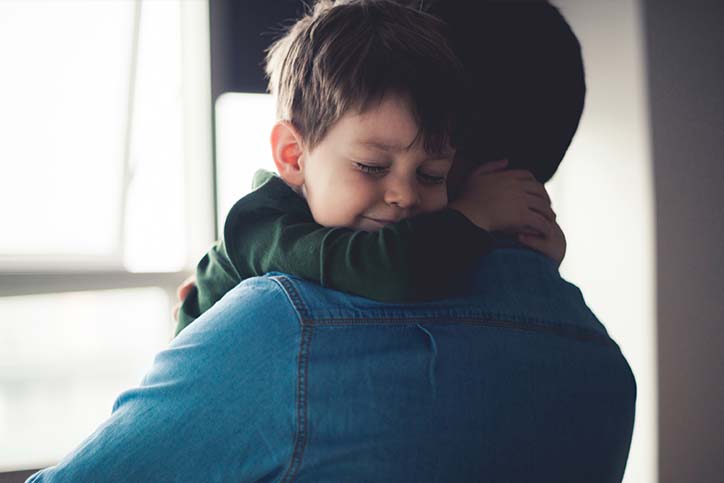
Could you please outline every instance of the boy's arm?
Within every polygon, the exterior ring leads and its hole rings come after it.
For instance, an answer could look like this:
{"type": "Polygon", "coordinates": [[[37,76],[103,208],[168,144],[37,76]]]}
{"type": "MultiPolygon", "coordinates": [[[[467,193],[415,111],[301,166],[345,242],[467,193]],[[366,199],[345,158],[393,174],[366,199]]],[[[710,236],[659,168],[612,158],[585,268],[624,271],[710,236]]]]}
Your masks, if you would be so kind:
{"type": "Polygon", "coordinates": [[[495,163],[478,169],[472,174],[463,195],[447,209],[406,219],[373,232],[356,231],[348,228],[329,228],[316,224],[305,200],[295,193],[278,178],[273,179],[233,207],[226,222],[224,236],[230,261],[243,279],[275,271],[294,274],[327,287],[385,302],[410,302],[447,296],[450,277],[465,270],[472,262],[492,249],[495,243],[487,230],[520,230],[528,226],[541,233],[550,231],[548,217],[555,217],[544,189],[529,173],[519,171],[497,172],[504,163],[495,163]],[[480,199],[481,189],[485,196],[480,199]]]}
{"type": "Polygon", "coordinates": [[[195,281],[187,295],[182,298],[182,303],[178,311],[176,328],[173,334],[176,335],[208,309],[225,294],[241,282],[242,278],[232,264],[226,251],[225,242],[222,240],[215,243],[198,263],[195,274],[195,281]]]}
{"type": "Polygon", "coordinates": [[[347,228],[325,227],[315,223],[306,201],[287,186],[281,179],[274,177],[235,205],[226,220],[224,232],[225,247],[231,264],[242,279],[275,271],[289,273],[318,283],[326,287],[385,302],[409,302],[445,296],[449,276],[462,270],[493,247],[493,240],[487,231],[480,228],[458,211],[451,209],[419,215],[387,226],[375,232],[358,231],[347,228]]]}
{"type": "Polygon", "coordinates": [[[275,271],[289,273],[318,283],[323,286],[369,298],[387,302],[408,302],[444,296],[449,275],[460,271],[491,248],[492,240],[488,233],[472,224],[466,217],[454,210],[445,210],[404,220],[375,232],[357,231],[345,228],[327,228],[315,223],[305,201],[286,187],[273,184],[262,188],[241,200],[232,209],[225,224],[225,239],[217,242],[201,260],[196,269],[195,282],[190,291],[183,299],[177,314],[175,336],[244,279],[275,271]]]}
{"type": "Polygon", "coordinates": [[[314,223],[311,213],[294,210],[287,212],[266,212],[266,217],[251,213],[236,217],[227,237],[230,257],[238,272],[254,276],[275,271],[290,273],[334,289],[385,302],[409,302],[446,296],[448,277],[463,270],[476,259],[492,249],[493,241],[488,232],[477,227],[458,211],[447,209],[438,212],[416,216],[385,227],[375,232],[356,231],[348,228],[328,228],[314,223]],[[253,223],[254,229],[242,234],[242,228],[253,223]]]}
{"type": "Polygon", "coordinates": [[[475,260],[493,248],[492,236],[480,226],[496,230],[505,222],[512,228],[526,223],[542,231],[545,222],[541,216],[531,220],[525,197],[519,197],[521,189],[514,186],[498,187],[499,180],[486,187],[487,199],[481,201],[474,198],[467,203],[454,203],[454,208],[416,216],[385,227],[375,232],[356,231],[346,228],[328,228],[315,223],[305,200],[295,193],[278,178],[272,177],[264,185],[239,201],[231,210],[225,225],[224,241],[217,243],[201,262],[197,271],[197,287],[184,302],[180,312],[176,334],[242,280],[274,271],[289,273],[318,283],[326,287],[386,302],[410,302],[447,296],[448,278],[462,271],[475,260]],[[495,213],[503,206],[524,216],[507,214],[499,220],[481,217],[480,205],[495,213]]]}

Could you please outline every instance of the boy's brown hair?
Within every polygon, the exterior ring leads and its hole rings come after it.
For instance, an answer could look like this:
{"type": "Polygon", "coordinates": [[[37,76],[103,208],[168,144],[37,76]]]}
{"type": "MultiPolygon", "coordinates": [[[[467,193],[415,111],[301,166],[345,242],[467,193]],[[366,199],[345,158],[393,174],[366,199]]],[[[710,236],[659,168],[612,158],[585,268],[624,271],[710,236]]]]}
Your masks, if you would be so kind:
{"type": "Polygon", "coordinates": [[[266,70],[269,80],[269,89],[276,97],[278,118],[290,121],[300,133],[311,150],[325,137],[329,128],[351,109],[363,112],[389,93],[407,96],[411,110],[419,126],[418,139],[422,137],[424,149],[429,153],[441,152],[450,144],[454,145],[461,103],[459,98],[464,80],[461,65],[449,46],[443,31],[444,24],[432,16],[387,0],[321,0],[283,36],[268,49],[266,70]]]}

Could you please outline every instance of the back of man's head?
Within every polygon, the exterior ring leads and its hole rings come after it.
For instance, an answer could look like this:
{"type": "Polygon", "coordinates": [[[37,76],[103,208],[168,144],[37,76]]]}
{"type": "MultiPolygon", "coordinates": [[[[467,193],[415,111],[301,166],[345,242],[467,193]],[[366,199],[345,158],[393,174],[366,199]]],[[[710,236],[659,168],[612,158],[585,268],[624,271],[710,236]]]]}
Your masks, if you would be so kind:
{"type": "Polygon", "coordinates": [[[446,22],[455,51],[471,77],[470,102],[472,109],[469,135],[462,155],[473,163],[508,158],[510,168],[529,169],[540,182],[549,181],[560,164],[578,126],[583,109],[586,88],[580,45],[574,33],[557,9],[545,1],[511,2],[472,2],[468,0],[426,0],[426,11],[446,22]]]}

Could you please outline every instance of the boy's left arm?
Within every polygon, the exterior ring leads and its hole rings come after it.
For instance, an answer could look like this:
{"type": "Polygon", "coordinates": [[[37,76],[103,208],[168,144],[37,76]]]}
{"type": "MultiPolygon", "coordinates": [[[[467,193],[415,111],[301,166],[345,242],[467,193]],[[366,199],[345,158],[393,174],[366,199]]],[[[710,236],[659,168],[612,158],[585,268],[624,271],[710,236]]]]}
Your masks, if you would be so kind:
{"type": "Polygon", "coordinates": [[[445,296],[448,274],[458,273],[493,247],[493,239],[486,230],[482,230],[458,211],[449,209],[415,216],[387,226],[375,232],[369,232],[337,227],[326,227],[316,223],[305,200],[277,178],[272,178],[248,196],[243,198],[229,211],[224,228],[224,241],[229,264],[243,278],[258,276],[271,272],[284,272],[312,281],[329,288],[385,302],[409,302],[445,296]]]}
{"type": "Polygon", "coordinates": [[[224,241],[220,240],[215,243],[197,264],[193,284],[186,289],[186,293],[178,296],[181,302],[174,316],[177,322],[173,335],[178,335],[181,331],[212,306],[226,293],[235,287],[243,278],[236,270],[229,260],[224,241]]]}

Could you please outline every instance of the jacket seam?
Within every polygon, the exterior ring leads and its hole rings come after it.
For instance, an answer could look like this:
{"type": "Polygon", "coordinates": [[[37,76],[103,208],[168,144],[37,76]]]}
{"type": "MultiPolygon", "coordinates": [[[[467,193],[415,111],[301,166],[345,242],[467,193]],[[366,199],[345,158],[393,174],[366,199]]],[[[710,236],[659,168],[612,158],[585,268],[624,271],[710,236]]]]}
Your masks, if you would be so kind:
{"type": "Polygon", "coordinates": [[[331,326],[337,325],[342,326],[382,324],[392,324],[401,325],[414,323],[420,321],[449,325],[459,323],[546,333],[581,341],[594,342],[606,345],[617,346],[608,334],[567,324],[545,322],[538,320],[512,320],[504,315],[490,314],[486,317],[463,317],[445,314],[444,318],[439,315],[431,316],[397,317],[381,316],[364,318],[342,317],[314,317],[291,279],[282,275],[272,277],[278,280],[285,288],[299,314],[302,325],[331,326]],[[497,319],[488,318],[492,315],[497,319]]]}
{"type": "Polygon", "coordinates": [[[297,378],[295,402],[296,432],[294,438],[294,448],[286,470],[280,481],[284,483],[293,481],[297,476],[301,468],[304,453],[308,440],[308,382],[309,354],[314,325],[306,322],[304,316],[307,312],[306,307],[297,290],[286,277],[271,277],[280,284],[289,298],[294,308],[298,312],[301,328],[301,335],[297,363],[297,378]]]}
{"type": "Polygon", "coordinates": [[[290,300],[295,310],[298,314],[303,326],[305,322],[309,317],[309,311],[306,304],[298,291],[290,279],[284,276],[272,276],[270,278],[280,284],[290,300]]]}
{"type": "Polygon", "coordinates": [[[426,317],[385,317],[363,318],[317,318],[305,321],[305,323],[320,327],[345,326],[380,325],[407,325],[422,322],[443,325],[465,324],[517,330],[540,333],[546,333],[588,342],[597,342],[605,344],[615,344],[608,335],[591,330],[567,326],[546,324],[529,321],[518,321],[475,318],[435,317],[426,317]]]}

